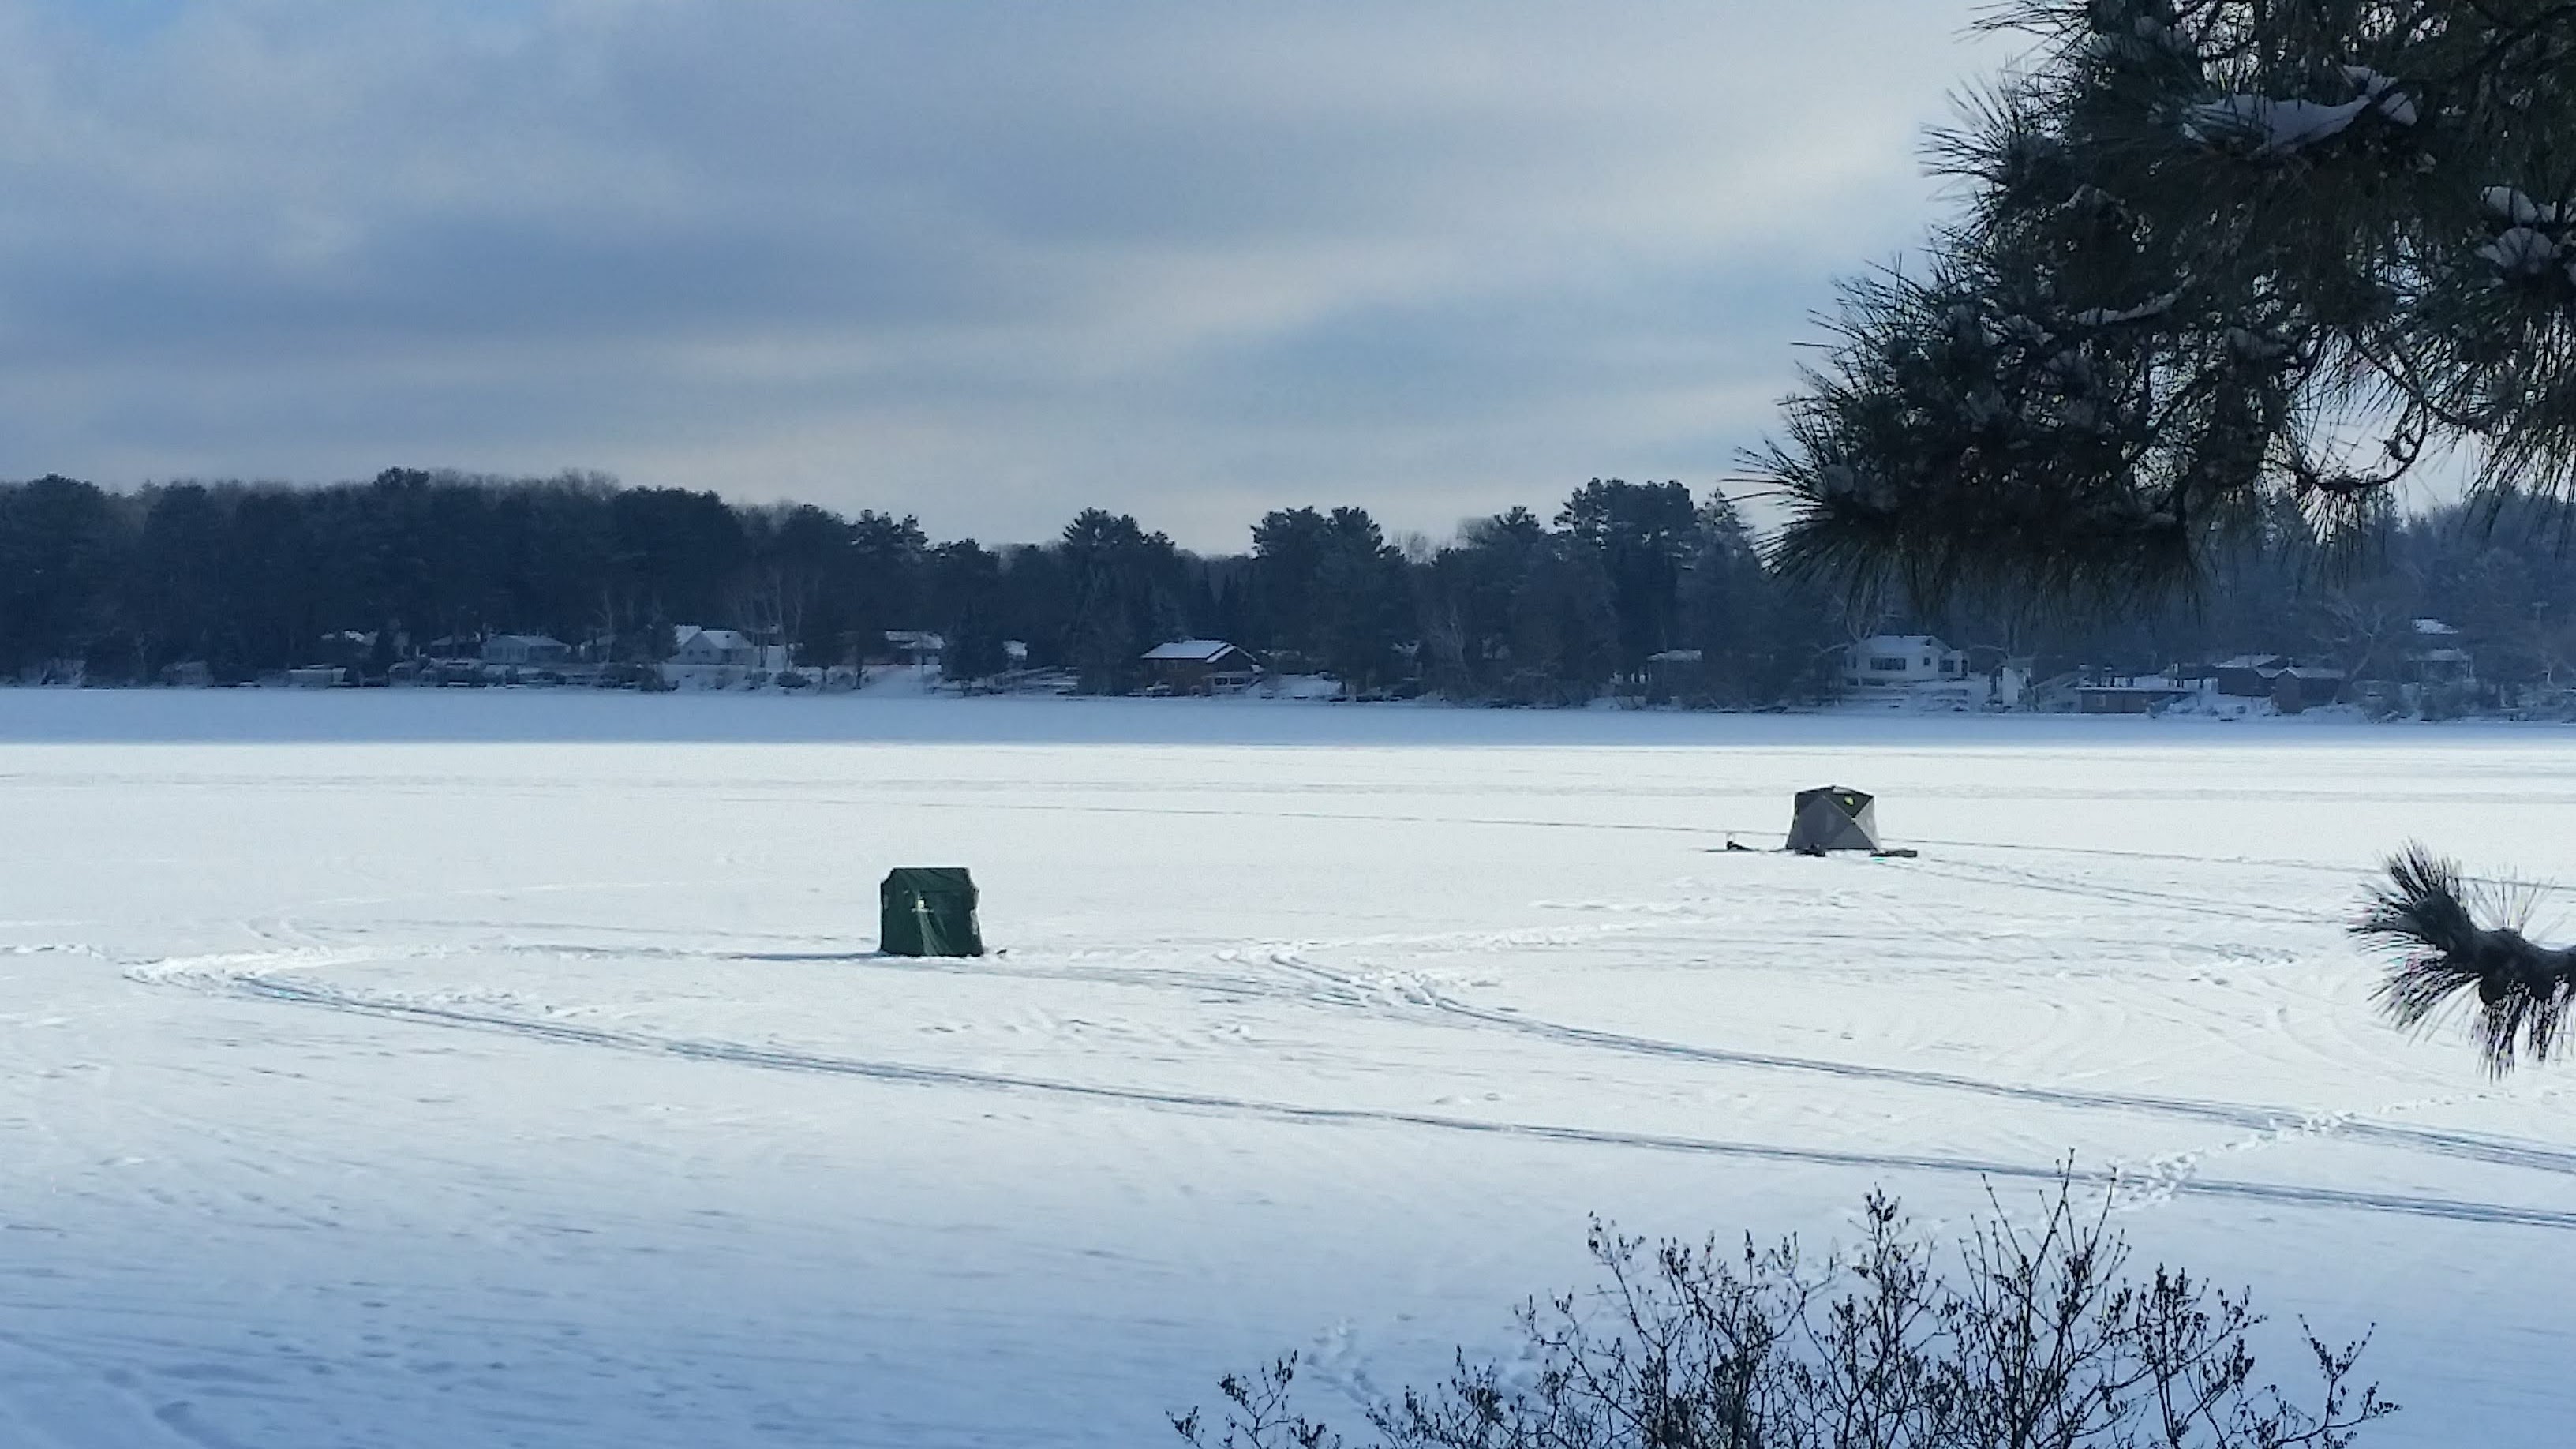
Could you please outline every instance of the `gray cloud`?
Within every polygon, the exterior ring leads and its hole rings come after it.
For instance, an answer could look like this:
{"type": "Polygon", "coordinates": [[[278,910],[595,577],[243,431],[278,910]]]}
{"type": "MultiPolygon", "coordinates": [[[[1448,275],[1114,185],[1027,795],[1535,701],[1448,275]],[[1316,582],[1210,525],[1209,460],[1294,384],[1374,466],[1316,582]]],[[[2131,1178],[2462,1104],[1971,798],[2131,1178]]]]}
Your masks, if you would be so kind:
{"type": "Polygon", "coordinates": [[[110,7],[0,1],[0,477],[58,469],[120,484],[173,475],[342,478],[397,463],[524,471],[598,466],[633,481],[914,511],[936,532],[1035,538],[1090,502],[1129,509],[1199,546],[1237,547],[1252,514],[1275,503],[1361,501],[1396,526],[1444,533],[1462,514],[1551,499],[1595,472],[1713,481],[1763,428],[1832,279],[1913,242],[1931,213],[1914,141],[1996,52],[1963,39],[1971,0],[1790,5],[951,3],[724,4],[724,0],[384,3],[282,0],[110,7]]]}

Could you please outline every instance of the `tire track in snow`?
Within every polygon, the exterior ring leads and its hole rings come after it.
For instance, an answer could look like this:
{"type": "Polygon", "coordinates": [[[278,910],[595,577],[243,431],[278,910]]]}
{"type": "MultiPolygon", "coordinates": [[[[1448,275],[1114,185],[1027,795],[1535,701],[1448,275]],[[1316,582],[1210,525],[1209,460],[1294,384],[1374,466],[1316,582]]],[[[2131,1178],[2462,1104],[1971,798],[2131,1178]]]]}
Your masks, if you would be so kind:
{"type": "MultiPolygon", "coordinates": [[[[695,960],[822,962],[926,975],[964,974],[1192,991],[1242,998],[1298,1000],[1415,1021],[1423,1011],[1474,1028],[1498,1029],[1576,1047],[1643,1058],[1812,1075],[1980,1096],[2025,1105],[2162,1117],[2230,1128],[2268,1142],[2314,1137],[2576,1178],[2576,1151],[2465,1134],[2366,1121],[2351,1113],[2009,1083],[1953,1073],[1697,1045],[1573,1025],[1462,1002],[1415,973],[1399,972],[1400,981],[1355,977],[1307,960],[1294,947],[1265,950],[1267,963],[1297,983],[1285,990],[1253,976],[1159,968],[1002,962],[990,957],[967,968],[856,952],[764,952],[551,943],[509,943],[503,952],[695,960]]],[[[324,947],[312,934],[281,918],[257,933],[277,942],[317,942],[278,953],[225,954],[159,963],[131,973],[148,980],[203,978],[203,968],[213,967],[219,980],[279,986],[258,967],[325,968],[385,959],[384,947],[324,947]]],[[[409,954],[426,960],[451,953],[439,950],[409,954]]],[[[321,995],[362,999],[326,989],[321,995]]]]}
{"type": "MultiPolygon", "coordinates": [[[[1565,1145],[1617,1147],[1734,1159],[1881,1170],[1894,1169],[2012,1180],[2056,1181],[2064,1169],[1995,1159],[1855,1151],[1458,1117],[1393,1109],[1332,1107],[825,1055],[724,1041],[671,1038],[442,1006],[390,1001],[260,974],[194,978],[193,985],[267,1001],[437,1027],[485,1030],[541,1041],[753,1068],[838,1076],[905,1085],[953,1087],[1113,1102],[1145,1108],[1308,1125],[1405,1127],[1565,1145]]],[[[2172,1197],[2202,1197],[2576,1231],[2576,1211],[2283,1184],[2194,1178],[2171,1185],[2172,1197]]],[[[2115,1172],[2073,1172],[2078,1182],[2116,1192],[2123,1180],[2115,1172]]]]}
{"type": "MultiPolygon", "coordinates": [[[[1464,1003],[1417,979],[1393,995],[1443,1014],[1545,1040],[1651,1058],[1700,1062],[1956,1092],[2033,1105],[2165,1116],[2276,1136],[2285,1134],[2329,1136],[2371,1145],[2576,1177],[2576,1151],[2362,1121],[2350,1116],[2245,1104],[2007,1083],[1950,1073],[1691,1045],[1572,1025],[1464,1003]]],[[[1367,991],[1369,984],[1305,961],[1293,951],[1278,951],[1270,959],[1280,969],[1351,991],[1367,991]]]]}
{"type": "Polygon", "coordinates": [[[2069,878],[2016,867],[1969,861],[1927,862],[1919,860],[1908,865],[1910,872],[1980,884],[1999,884],[2048,893],[2264,925],[2319,925],[2324,920],[2317,912],[2258,904],[2238,904],[2170,891],[2069,878]]]}
{"type": "MultiPolygon", "coordinates": [[[[1415,1020],[1424,1011],[1473,1027],[1499,1029],[1564,1045],[1637,1057],[1820,1076],[1966,1094],[2029,1105],[2163,1117],[2229,1128],[2266,1142],[2312,1137],[2576,1178],[2576,1150],[2362,1120],[2352,1113],[2010,1083],[1960,1074],[1690,1044],[1573,1025],[1458,1001],[1415,973],[1399,972],[1397,981],[1352,976],[1305,959],[1295,947],[1253,948],[1296,983],[1284,990],[1256,976],[1145,967],[982,960],[967,968],[857,952],[777,952],[517,942],[498,947],[505,952],[675,959],[834,963],[913,974],[1001,976],[1202,992],[1248,999],[1291,999],[1415,1020]]],[[[285,952],[224,954],[159,963],[130,973],[147,980],[202,979],[210,966],[224,982],[256,982],[270,995],[278,986],[260,966],[323,968],[384,959],[384,947],[332,946],[296,921],[283,917],[248,923],[257,935],[290,947],[285,952]]],[[[438,950],[411,954],[429,959],[451,953],[438,950]]]]}
{"type": "MultiPolygon", "coordinates": [[[[1007,951],[975,959],[970,968],[957,961],[891,956],[870,949],[750,950],[738,948],[616,944],[557,939],[506,939],[430,945],[379,944],[363,932],[350,937],[346,945],[335,944],[345,933],[282,922],[245,924],[245,930],[279,947],[276,951],[179,958],[136,967],[127,974],[150,980],[191,976],[199,967],[243,967],[273,960],[283,964],[336,965],[389,961],[436,961],[462,956],[553,958],[620,962],[749,963],[841,966],[900,974],[1079,983],[1194,992],[1219,996],[1367,1007],[1375,999],[1357,986],[1319,992],[1302,985],[1285,986],[1250,975],[1142,965],[1097,964],[1079,957],[1012,958],[1007,951]]],[[[1138,953],[1096,953],[1113,962],[1138,953]]],[[[659,928],[613,928],[652,934],[659,928]]]]}

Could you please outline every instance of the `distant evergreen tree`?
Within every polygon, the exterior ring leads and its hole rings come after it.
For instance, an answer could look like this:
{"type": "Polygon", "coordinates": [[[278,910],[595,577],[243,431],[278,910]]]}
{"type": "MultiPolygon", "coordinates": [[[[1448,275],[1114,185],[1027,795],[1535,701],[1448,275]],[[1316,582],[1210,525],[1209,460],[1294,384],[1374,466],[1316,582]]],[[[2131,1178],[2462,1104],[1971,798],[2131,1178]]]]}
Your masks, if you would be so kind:
{"type": "Polygon", "coordinates": [[[942,677],[949,682],[978,685],[1009,669],[1010,662],[1003,636],[993,624],[989,610],[979,605],[972,607],[948,626],[944,636],[946,646],[941,661],[942,677]]]}
{"type": "Polygon", "coordinates": [[[1755,538],[1725,495],[1713,493],[1693,519],[1693,552],[1678,591],[1681,637],[1702,654],[1697,701],[1740,706],[1785,698],[1789,691],[1781,656],[1809,651],[1806,637],[1783,638],[1793,625],[1793,614],[1763,564],[1755,538]]]}
{"type": "Polygon", "coordinates": [[[929,610],[946,645],[940,662],[944,679],[969,684],[986,680],[1010,667],[1006,647],[997,619],[997,597],[1001,589],[1002,560],[970,539],[931,548],[925,560],[929,610]]]}
{"type": "Polygon", "coordinates": [[[740,521],[715,493],[672,488],[621,490],[609,499],[611,566],[633,612],[659,626],[703,622],[729,612],[722,608],[736,573],[749,559],[748,539],[740,521]]]}
{"type": "Polygon", "coordinates": [[[1068,659],[1086,693],[1121,693],[1134,688],[1143,680],[1141,656],[1157,645],[1183,633],[1179,597],[1184,572],[1179,554],[1165,534],[1145,531],[1131,515],[1113,515],[1102,509],[1086,509],[1063,531],[1062,550],[1072,590],[1071,611],[1065,633],[1068,659]]]}
{"type": "Polygon", "coordinates": [[[106,636],[115,619],[113,588],[124,564],[124,529],[106,494],[88,483],[49,475],[0,495],[0,670],[21,671],[59,657],[83,655],[106,636]]]}
{"type": "Polygon", "coordinates": [[[1525,508],[1466,523],[1456,544],[1438,551],[1430,561],[1421,604],[1424,650],[1431,684],[1452,697],[1533,701],[1545,692],[1522,683],[1521,667],[1512,650],[1514,604],[1538,554],[1548,546],[1545,525],[1525,508]]]}
{"type": "Polygon", "coordinates": [[[1311,507],[1272,511],[1254,526],[1250,576],[1252,647],[1282,669],[1324,671],[1355,689],[1375,689],[1392,681],[1402,669],[1398,651],[1412,640],[1415,619],[1407,562],[1364,508],[1337,507],[1327,513],[1311,507]]]}
{"type": "Polygon", "coordinates": [[[1524,568],[1511,606],[1509,648],[1515,666],[1508,678],[1504,697],[1528,703],[1575,704],[1597,697],[1611,682],[1618,664],[1618,623],[1610,582],[1601,554],[1564,534],[1550,533],[1536,540],[1524,556],[1524,568]]]}
{"type": "Polygon", "coordinates": [[[1332,522],[1315,507],[1272,510],[1253,526],[1249,609],[1251,633],[1245,642],[1284,668],[1298,670],[1316,667],[1320,631],[1316,593],[1325,558],[1331,546],[1332,522]]]}
{"type": "Polygon", "coordinates": [[[763,624],[775,628],[797,662],[813,667],[853,662],[857,623],[851,597],[840,585],[857,567],[856,538],[849,522],[812,505],[797,505],[752,515],[745,520],[755,563],[754,612],[763,624]]]}
{"type": "Polygon", "coordinates": [[[841,622],[850,636],[852,650],[860,661],[883,654],[887,630],[931,628],[933,616],[925,615],[921,607],[928,540],[915,519],[864,510],[849,522],[849,562],[842,574],[841,622]]]}
{"type": "Polygon", "coordinates": [[[1694,504],[1687,488],[1678,482],[1638,484],[1595,478],[1576,491],[1557,515],[1556,525],[1573,542],[1593,552],[1608,583],[1617,634],[1616,670],[1631,678],[1642,678],[1649,655],[1672,647],[1679,632],[1681,576],[1700,547],[1694,504]]]}
{"type": "Polygon", "coordinates": [[[1406,668],[1399,651],[1412,640],[1415,615],[1406,560],[1400,550],[1386,543],[1378,526],[1364,510],[1340,507],[1333,511],[1327,549],[1314,581],[1318,604],[1313,655],[1326,671],[1354,690],[1377,690],[1395,681],[1406,668]]]}

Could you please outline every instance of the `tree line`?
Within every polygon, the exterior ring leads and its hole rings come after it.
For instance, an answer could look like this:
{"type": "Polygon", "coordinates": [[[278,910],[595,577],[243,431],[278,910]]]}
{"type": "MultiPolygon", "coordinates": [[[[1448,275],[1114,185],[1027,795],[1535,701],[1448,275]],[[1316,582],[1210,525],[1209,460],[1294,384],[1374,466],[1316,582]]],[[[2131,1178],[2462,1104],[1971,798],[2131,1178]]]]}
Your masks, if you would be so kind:
{"type": "Polygon", "coordinates": [[[1356,691],[1425,690],[1460,698],[1567,704],[1646,676],[1649,656],[1680,647],[1707,651],[1706,695],[1733,704],[1789,697],[1811,687],[1836,629],[1831,612],[1774,579],[1733,506],[1675,483],[1586,482],[1550,521],[1520,507],[1467,525],[1447,546],[1399,545],[1363,508],[1294,507],[1264,515],[1241,555],[1198,555],[1126,514],[1086,508],[1047,542],[990,547],[972,539],[932,541],[912,517],[800,505],[738,505],[703,490],[622,487],[596,474],[522,480],[391,469],[368,481],[317,487],[181,482],[119,493],[60,476],[0,487],[0,678],[24,678],[75,661],[92,682],[151,682],[173,663],[202,662],[216,681],[242,681],[311,661],[325,637],[371,634],[378,660],[492,632],[547,633],[603,659],[648,662],[667,654],[673,624],[733,627],[788,646],[800,666],[860,663],[883,653],[888,630],[943,634],[950,678],[983,678],[1014,664],[1068,670],[1095,693],[1137,687],[1142,653],[1176,637],[1224,637],[1286,670],[1331,674],[1356,691]]]}
{"type": "Polygon", "coordinates": [[[326,639],[369,637],[367,666],[496,632],[548,633],[602,660],[649,662],[668,652],[673,624],[732,627],[788,646],[801,667],[863,662],[883,654],[888,630],[939,632],[951,679],[987,678],[1013,666],[1066,669],[1094,693],[1141,685],[1139,655],[1171,638],[1222,637],[1288,672],[1328,673],[1356,692],[1422,692],[1465,701],[1573,705],[1616,692],[1743,708],[1812,699],[1833,691],[1845,641],[1878,630],[1932,630],[1992,661],[2030,659],[2042,673],[2084,664],[2139,668],[2246,648],[2298,653],[2363,674],[2393,662],[2415,616],[2445,617],[2478,649],[2481,671],[2500,678],[2559,678],[2576,656],[2576,572],[2549,539],[2565,536],[2570,509],[2525,499],[2506,520],[2457,508],[2382,520],[2358,563],[2349,537],[2320,535],[2292,508],[2212,560],[2196,597],[2103,622],[1953,598],[1936,610],[1821,591],[1775,569],[1733,502],[1674,482],[1585,481],[1548,517],[1521,507],[1467,522],[1448,543],[1394,539],[1361,507],[1278,508],[1253,524],[1244,553],[1193,553],[1127,514],[1087,508],[1043,544],[932,541],[912,517],[793,504],[739,505],[702,490],[622,487],[597,474],[523,480],[391,469],[370,480],[321,487],[178,482],[121,493],[59,476],[0,486],[0,680],[79,672],[93,683],[150,682],[184,661],[227,683],[317,661],[326,639]],[[1688,669],[1657,670],[1670,651],[1697,651],[1688,669]]]}

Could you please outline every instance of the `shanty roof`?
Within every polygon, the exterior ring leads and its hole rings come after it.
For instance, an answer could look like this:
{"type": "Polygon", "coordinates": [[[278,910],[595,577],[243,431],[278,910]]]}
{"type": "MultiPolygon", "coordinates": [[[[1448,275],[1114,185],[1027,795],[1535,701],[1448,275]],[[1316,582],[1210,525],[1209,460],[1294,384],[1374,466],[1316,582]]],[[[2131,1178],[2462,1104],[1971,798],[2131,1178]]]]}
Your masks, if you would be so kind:
{"type": "Polygon", "coordinates": [[[1799,791],[1787,845],[1788,850],[1810,853],[1838,850],[1878,850],[1873,796],[1847,787],[1830,786],[1799,791]]]}
{"type": "Polygon", "coordinates": [[[890,896],[901,893],[962,895],[972,906],[978,893],[971,879],[970,871],[964,867],[898,867],[891,870],[881,884],[881,895],[890,896]]]}
{"type": "Polygon", "coordinates": [[[1212,662],[1231,652],[1242,652],[1228,641],[1203,639],[1186,639],[1164,643],[1145,653],[1140,658],[1150,661],[1212,662]]]}

